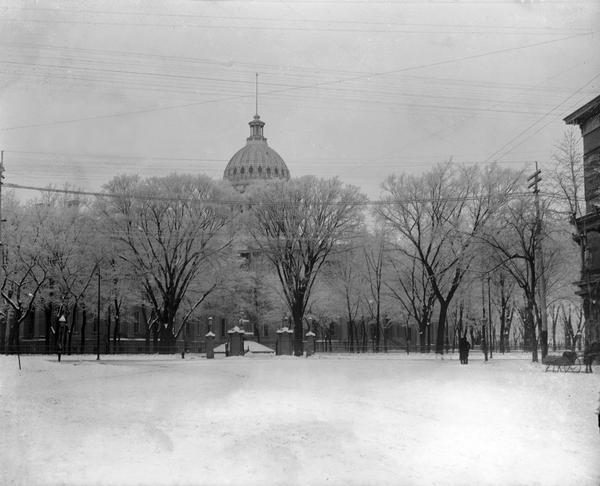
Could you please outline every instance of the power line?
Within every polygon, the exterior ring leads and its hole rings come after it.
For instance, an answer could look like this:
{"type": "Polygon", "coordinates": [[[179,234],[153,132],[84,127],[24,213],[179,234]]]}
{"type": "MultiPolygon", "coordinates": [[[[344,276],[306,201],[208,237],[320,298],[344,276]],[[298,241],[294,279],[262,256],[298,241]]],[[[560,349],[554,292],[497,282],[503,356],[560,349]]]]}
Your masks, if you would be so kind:
{"type": "MultiPolygon", "coordinates": [[[[181,92],[181,89],[177,90],[171,89],[175,86],[170,80],[168,84],[147,84],[140,81],[128,80],[128,76],[115,78],[111,77],[82,77],[71,72],[73,69],[81,71],[106,72],[110,74],[161,77],[163,73],[140,71],[126,71],[118,69],[106,69],[94,67],[58,64],[44,64],[29,62],[6,60],[2,62],[19,66],[44,67],[68,70],[69,76],[62,76],[66,79],[82,80],[102,82],[118,83],[122,86],[126,79],[137,91],[140,86],[146,86],[165,87],[165,91],[176,92],[181,92]]],[[[397,85],[384,84],[383,89],[345,88],[322,87],[319,89],[331,92],[362,93],[398,97],[421,97],[423,94],[415,94],[406,92],[406,86],[404,82],[401,90],[397,85]],[[389,85],[392,90],[386,89],[389,85]]],[[[236,80],[203,76],[192,76],[184,74],[176,74],[171,72],[167,75],[172,78],[213,81],[250,84],[247,80],[236,80]]],[[[479,102],[491,102],[487,89],[484,98],[465,96],[448,96],[429,94],[428,98],[463,100],[479,102]]],[[[70,58],[74,62],[92,63],[125,64],[131,67],[131,61],[107,61],[95,59],[70,58]]],[[[42,72],[19,71],[19,74],[48,78],[58,76],[51,70],[48,75],[42,72]]],[[[178,84],[184,89],[188,88],[186,92],[199,93],[198,84],[194,82],[189,84],[178,84]]],[[[268,82],[264,84],[279,87],[300,87],[296,84],[268,82]]],[[[448,82],[455,82],[459,80],[445,80],[439,80],[444,83],[445,90],[448,82]]],[[[468,90],[469,96],[477,93],[472,87],[468,90]]],[[[526,106],[527,102],[521,102],[518,106],[526,106]]],[[[483,83],[472,83],[476,86],[481,86],[483,83]]],[[[60,56],[60,62],[65,60],[60,56]]],[[[522,89],[517,86],[512,89],[522,89]]],[[[23,57],[35,57],[26,55],[23,57]]],[[[418,77],[427,79],[427,77],[418,77]]]]}
{"type": "MultiPolygon", "coordinates": [[[[114,56],[131,56],[137,60],[142,57],[178,62],[206,64],[215,65],[229,69],[232,65],[247,66],[248,70],[237,72],[246,73],[254,73],[258,70],[272,69],[278,72],[278,75],[290,75],[296,77],[300,74],[305,75],[312,72],[316,75],[328,74],[345,75],[365,75],[374,74],[370,71],[361,71],[339,70],[327,68],[279,64],[252,63],[244,61],[232,60],[227,61],[201,58],[164,55],[137,51],[127,51],[87,48],[67,46],[20,43],[3,43],[0,47],[21,47],[43,51],[48,50],[59,50],[114,56]]],[[[474,86],[483,87],[496,87],[500,89],[533,90],[537,92],[541,90],[558,92],[570,90],[570,88],[552,87],[541,87],[537,85],[527,85],[515,83],[503,83],[487,81],[470,81],[452,78],[444,78],[432,76],[402,75],[406,77],[421,80],[439,81],[445,88],[450,84],[461,84],[470,87],[474,86]]],[[[88,62],[97,62],[95,58],[90,58],[88,62]]],[[[122,61],[129,66],[132,61],[122,61]]]]}
{"type": "MultiPolygon", "coordinates": [[[[586,33],[525,45],[499,49],[483,53],[445,60],[398,69],[361,75],[329,81],[324,81],[302,86],[293,86],[271,91],[264,94],[269,95],[290,91],[344,83],[361,79],[383,76],[432,67],[481,58],[488,56],[541,46],[573,39],[579,37],[592,35],[586,33]]],[[[74,119],[32,124],[17,126],[0,128],[4,131],[20,129],[44,127],[93,120],[135,115],[190,107],[219,102],[247,98],[253,96],[246,94],[210,100],[161,107],[141,109],[132,111],[92,116],[74,119]]]]}
{"type": "Polygon", "coordinates": [[[479,30],[468,30],[462,29],[452,30],[438,26],[434,29],[428,30],[386,29],[332,28],[309,26],[311,27],[253,25],[225,24],[218,25],[212,24],[192,24],[185,22],[176,24],[170,23],[126,22],[117,22],[90,20],[58,19],[35,19],[27,18],[1,19],[0,21],[11,22],[9,21],[50,24],[74,24],[100,26],[170,28],[179,28],[188,29],[195,28],[205,30],[228,30],[240,28],[251,30],[268,31],[285,31],[339,33],[357,34],[357,33],[380,34],[433,35],[462,34],[467,35],[479,34],[492,35],[541,35],[546,36],[574,32],[569,30],[550,32],[530,32],[516,30],[512,32],[495,31],[493,25],[479,30]]]}
{"type": "MultiPolygon", "coordinates": [[[[461,105],[430,104],[408,101],[404,102],[396,101],[398,97],[421,98],[423,95],[404,92],[400,92],[396,95],[392,92],[358,89],[325,88],[321,87],[317,89],[331,92],[331,94],[302,95],[302,101],[314,101],[325,100],[329,103],[345,103],[350,102],[368,104],[368,105],[381,104],[388,106],[404,106],[422,109],[443,110],[455,112],[507,113],[528,116],[538,116],[545,105],[513,102],[519,107],[511,108],[498,108],[473,106],[473,103],[483,102],[487,104],[501,102],[488,98],[475,98],[451,96],[429,95],[427,99],[455,100],[465,102],[461,105]],[[343,92],[354,93],[363,93],[367,95],[382,95],[383,99],[363,98],[348,96],[343,97],[343,92]],[[538,110],[524,110],[525,106],[539,107],[538,110]]],[[[199,93],[197,88],[184,90],[178,89],[144,87],[149,85],[137,83],[127,85],[122,81],[115,79],[88,78],[70,75],[63,76],[54,74],[30,73],[21,73],[22,76],[28,76],[48,78],[90,81],[96,83],[108,83],[112,86],[118,86],[125,89],[131,89],[137,92],[144,90],[178,93],[178,94],[189,93],[200,95],[205,93],[199,93]]],[[[281,95],[290,100],[296,99],[293,93],[280,93],[271,96],[271,100],[281,95]]],[[[322,104],[316,106],[316,109],[325,109],[322,104]]],[[[332,109],[331,104],[326,109],[332,109]]]]}
{"type": "MultiPolygon", "coordinates": [[[[460,28],[477,28],[486,29],[486,33],[492,29],[517,30],[517,34],[523,33],[519,30],[522,26],[509,25],[473,24],[458,24],[450,23],[446,24],[424,23],[394,22],[390,20],[384,21],[351,20],[331,19],[318,19],[267,17],[239,16],[231,15],[223,16],[183,13],[185,12],[172,13],[141,11],[99,10],[77,9],[70,9],[60,8],[60,10],[51,8],[33,7],[1,7],[5,10],[28,11],[47,11],[55,13],[82,13],[89,14],[141,16],[180,18],[196,18],[222,20],[240,20],[284,22],[299,23],[297,22],[312,23],[339,24],[386,25],[384,26],[395,25],[409,27],[432,27],[437,29],[449,27],[460,28]]],[[[562,28],[544,26],[535,28],[546,33],[555,32],[566,32],[567,29],[562,28]]],[[[583,28],[567,30],[571,32],[574,30],[586,30],[583,28]]]]}
{"type": "MultiPolygon", "coordinates": [[[[16,189],[30,190],[42,192],[106,198],[125,198],[143,200],[152,200],[166,202],[186,202],[196,204],[235,206],[265,206],[294,205],[295,203],[287,201],[276,201],[264,202],[243,200],[197,199],[186,198],[171,196],[158,196],[154,194],[130,194],[87,191],[70,189],[61,189],[49,187],[43,187],[23,185],[11,183],[4,183],[5,187],[16,189]]],[[[355,202],[353,201],[341,201],[330,203],[330,205],[343,205],[350,204],[358,206],[380,206],[414,202],[417,203],[424,203],[438,201],[449,201],[480,200],[484,196],[466,196],[461,197],[421,198],[395,198],[388,200],[368,200],[355,202]]],[[[510,198],[525,197],[532,197],[531,192],[515,192],[510,194],[510,198]]],[[[559,198],[562,196],[557,193],[542,193],[545,195],[559,198]]]]}
{"type": "Polygon", "coordinates": [[[17,150],[5,150],[5,153],[28,154],[74,157],[99,158],[106,159],[130,159],[153,160],[193,161],[222,162],[227,162],[226,159],[191,157],[151,156],[124,155],[114,154],[101,154],[79,153],[54,152],[42,151],[17,150]]]}
{"type": "MultiPolygon", "coordinates": [[[[491,155],[485,159],[484,163],[488,162],[498,154],[501,153],[504,148],[507,147],[516,140],[539,123],[545,118],[550,115],[568,101],[579,93],[588,86],[593,83],[596,79],[600,78],[600,73],[598,73],[587,82],[575,91],[565,99],[538,119],[521,131],[498,149],[491,155]]],[[[537,131],[535,132],[520,143],[519,145],[523,143],[527,139],[534,135],[544,127],[542,127],[537,131]]],[[[509,153],[509,151],[504,153],[509,153]]],[[[518,146],[517,144],[515,148],[518,146]]]]}

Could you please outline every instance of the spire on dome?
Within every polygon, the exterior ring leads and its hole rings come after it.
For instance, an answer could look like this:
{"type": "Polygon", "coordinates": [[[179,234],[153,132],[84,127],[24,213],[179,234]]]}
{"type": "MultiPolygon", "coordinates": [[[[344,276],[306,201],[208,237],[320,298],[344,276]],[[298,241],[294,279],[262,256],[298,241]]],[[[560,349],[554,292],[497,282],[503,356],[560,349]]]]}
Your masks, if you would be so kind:
{"type": "Polygon", "coordinates": [[[249,122],[250,128],[251,130],[250,135],[247,139],[248,142],[255,140],[266,141],[266,139],[263,135],[263,128],[265,124],[264,122],[260,120],[260,116],[258,114],[258,73],[256,73],[255,96],[255,105],[256,111],[252,121],[249,122]]]}

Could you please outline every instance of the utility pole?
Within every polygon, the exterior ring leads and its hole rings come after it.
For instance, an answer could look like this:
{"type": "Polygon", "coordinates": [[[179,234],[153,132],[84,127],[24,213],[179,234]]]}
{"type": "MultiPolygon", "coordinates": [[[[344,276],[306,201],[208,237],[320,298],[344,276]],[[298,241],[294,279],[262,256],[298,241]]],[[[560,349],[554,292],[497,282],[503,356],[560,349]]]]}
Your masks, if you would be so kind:
{"type": "Polygon", "coordinates": [[[0,247],[1,259],[0,266],[4,267],[4,251],[1,234],[2,220],[1,201],[2,203],[1,192],[2,187],[3,183],[2,181],[4,178],[4,174],[3,153],[3,149],[0,153],[0,247]]]}
{"type": "MultiPolygon", "coordinates": [[[[4,248],[1,231],[3,219],[2,216],[2,188],[4,176],[3,149],[0,153],[0,271],[4,270],[5,260],[5,255],[4,248]]],[[[21,369],[20,356],[17,344],[17,350],[19,366],[19,369],[21,369]]],[[[8,312],[6,312],[5,315],[7,329],[9,324],[8,319],[8,312]]],[[[5,339],[6,333],[3,338],[3,342],[5,342],[5,346],[8,346],[5,339]]],[[[0,287],[2,284],[2,276],[0,272],[0,287]]],[[[0,296],[0,302],[3,302],[3,300],[0,296]]],[[[4,348],[8,350],[8,347],[4,348]]],[[[2,304],[2,308],[4,307],[2,304]]]]}
{"type": "Polygon", "coordinates": [[[538,281],[534,282],[537,286],[541,324],[541,333],[540,337],[541,345],[542,359],[545,358],[548,352],[548,331],[547,320],[546,297],[546,284],[544,258],[543,253],[541,237],[542,229],[542,223],[540,211],[539,184],[542,179],[540,170],[537,161],[535,162],[536,170],[528,179],[529,183],[528,188],[532,189],[535,196],[536,217],[534,238],[535,264],[536,275],[538,281]]]}
{"type": "Polygon", "coordinates": [[[486,312],[485,297],[484,280],[482,275],[481,282],[481,286],[482,308],[482,328],[481,345],[483,349],[484,354],[484,358],[487,363],[488,359],[488,340],[486,337],[487,325],[486,312]]]}
{"type": "Polygon", "coordinates": [[[493,358],[494,336],[495,335],[492,323],[491,297],[491,278],[489,273],[487,277],[488,291],[488,311],[489,333],[488,332],[489,340],[489,356],[491,360],[493,358]]]}
{"type": "Polygon", "coordinates": [[[2,223],[6,221],[6,220],[2,218],[2,191],[3,179],[5,178],[4,173],[5,170],[3,160],[3,151],[0,151],[0,268],[3,269],[6,263],[4,244],[3,244],[1,231],[2,227],[2,223]]]}
{"type": "Polygon", "coordinates": [[[100,270],[101,269],[97,268],[97,360],[101,359],[100,358],[100,282],[101,278],[100,274],[100,270]]]}

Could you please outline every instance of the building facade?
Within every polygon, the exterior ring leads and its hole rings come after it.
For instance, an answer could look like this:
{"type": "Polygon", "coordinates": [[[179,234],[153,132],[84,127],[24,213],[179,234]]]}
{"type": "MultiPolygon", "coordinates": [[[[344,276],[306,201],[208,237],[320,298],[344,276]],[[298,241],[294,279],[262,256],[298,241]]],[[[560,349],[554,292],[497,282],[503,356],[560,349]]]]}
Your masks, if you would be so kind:
{"type": "Polygon", "coordinates": [[[577,293],[583,300],[585,320],[584,342],[588,343],[600,340],[600,95],[564,118],[565,123],[580,126],[583,142],[583,154],[584,176],[585,206],[586,214],[576,219],[577,234],[575,238],[581,249],[581,278],[576,284],[578,288],[577,293]]]}

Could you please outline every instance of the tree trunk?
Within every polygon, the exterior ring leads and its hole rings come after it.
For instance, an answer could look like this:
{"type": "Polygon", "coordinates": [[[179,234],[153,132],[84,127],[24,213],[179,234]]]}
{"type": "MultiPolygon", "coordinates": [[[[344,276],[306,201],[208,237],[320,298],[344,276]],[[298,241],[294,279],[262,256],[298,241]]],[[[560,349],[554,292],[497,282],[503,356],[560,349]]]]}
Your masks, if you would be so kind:
{"type": "Polygon", "coordinates": [[[6,342],[7,322],[5,314],[1,315],[0,316],[0,353],[4,353],[5,352],[6,342]]]}
{"type": "Polygon", "coordinates": [[[303,356],[303,327],[301,311],[298,309],[294,309],[292,315],[294,323],[294,332],[293,336],[294,346],[294,356],[303,356]]]}
{"type": "Polygon", "coordinates": [[[548,352],[548,331],[546,330],[541,330],[540,335],[541,345],[541,349],[542,359],[543,359],[547,356],[548,352]]]}
{"type": "Polygon", "coordinates": [[[388,328],[386,327],[384,327],[383,332],[383,344],[384,352],[387,353],[388,351],[388,328]]]}
{"type": "Polygon", "coordinates": [[[361,320],[361,344],[360,346],[363,353],[367,351],[368,339],[364,317],[361,320]]]}
{"type": "Polygon", "coordinates": [[[507,306],[507,301],[505,295],[504,281],[505,280],[501,279],[500,284],[501,295],[500,310],[500,344],[499,342],[500,353],[504,354],[505,350],[505,338],[506,328],[507,306]]]}
{"type": "Polygon", "coordinates": [[[174,324],[172,322],[165,324],[160,325],[159,336],[160,340],[159,345],[159,354],[174,354],[176,351],[176,340],[175,336],[173,332],[173,328],[174,324]]]}
{"type": "Polygon", "coordinates": [[[349,352],[354,352],[354,340],[353,323],[351,319],[349,319],[347,324],[348,328],[348,342],[349,346],[348,348],[349,352]]]}
{"type": "Polygon", "coordinates": [[[150,354],[150,343],[151,331],[150,327],[146,321],[145,330],[145,343],[144,350],[146,354],[150,354]]]}
{"type": "Polygon", "coordinates": [[[111,332],[111,308],[109,304],[107,314],[107,326],[106,347],[106,354],[110,354],[110,349],[111,335],[110,330],[111,332]]]}
{"type": "Polygon", "coordinates": [[[17,351],[19,343],[19,330],[20,324],[19,319],[19,315],[11,308],[8,313],[8,320],[7,324],[8,328],[8,340],[7,353],[13,354],[17,351]]]}
{"type": "Polygon", "coordinates": [[[152,352],[154,353],[158,353],[160,352],[159,345],[160,329],[161,325],[159,321],[157,320],[153,323],[152,327],[153,341],[153,345],[152,352]]]}
{"type": "Polygon", "coordinates": [[[419,344],[421,354],[426,352],[426,338],[427,338],[426,334],[428,331],[428,326],[426,322],[422,321],[420,322],[419,323],[419,344]]]}
{"type": "Polygon", "coordinates": [[[120,309],[117,302],[115,300],[115,325],[113,329],[113,351],[118,354],[120,350],[119,342],[120,344],[120,309]]]}
{"type": "Polygon", "coordinates": [[[45,330],[45,353],[49,355],[51,351],[52,319],[52,304],[50,301],[44,308],[45,330]]]}
{"type": "Polygon", "coordinates": [[[87,313],[86,308],[82,308],[82,319],[81,334],[81,338],[80,353],[83,354],[85,353],[86,331],[87,317],[87,313]]]}
{"type": "MultiPolygon", "coordinates": [[[[254,331],[253,334],[257,342],[260,343],[260,332],[259,327],[257,322],[254,322],[253,327],[254,331]]],[[[187,324],[186,325],[187,327],[187,324]]]]}
{"type": "Polygon", "coordinates": [[[72,349],[72,336],[75,328],[77,324],[77,315],[78,307],[76,302],[73,307],[72,314],[71,325],[69,329],[68,335],[67,352],[68,355],[71,355],[72,349]]]}
{"type": "Polygon", "coordinates": [[[436,353],[440,354],[444,354],[444,334],[447,316],[448,304],[443,302],[438,299],[440,308],[436,340],[436,353]]]}
{"type": "Polygon", "coordinates": [[[533,310],[534,308],[530,302],[528,305],[528,320],[529,334],[531,342],[532,362],[538,362],[538,355],[537,348],[536,333],[535,318],[533,310]]]}
{"type": "Polygon", "coordinates": [[[146,309],[144,305],[142,305],[141,310],[143,321],[145,325],[145,345],[144,350],[146,354],[149,354],[150,350],[150,343],[151,327],[149,324],[148,317],[147,319],[146,309]]]}

